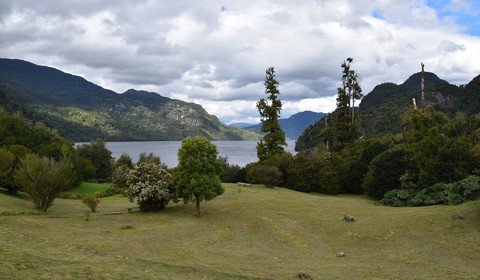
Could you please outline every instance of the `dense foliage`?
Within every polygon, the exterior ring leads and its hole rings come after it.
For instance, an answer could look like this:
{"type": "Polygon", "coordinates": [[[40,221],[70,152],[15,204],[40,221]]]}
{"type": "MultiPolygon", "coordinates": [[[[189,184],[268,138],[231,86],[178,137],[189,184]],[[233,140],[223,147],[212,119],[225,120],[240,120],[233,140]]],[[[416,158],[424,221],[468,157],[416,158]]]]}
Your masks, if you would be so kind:
{"type": "Polygon", "coordinates": [[[191,201],[195,201],[196,205],[196,213],[200,216],[200,202],[205,200],[208,201],[223,193],[223,188],[221,184],[220,177],[222,170],[221,162],[217,157],[218,153],[216,147],[205,138],[196,136],[197,137],[188,137],[184,139],[178,153],[178,158],[179,164],[174,170],[173,177],[173,181],[176,188],[176,192],[178,197],[183,199],[184,203],[191,201]]]}
{"type": "Polygon", "coordinates": [[[106,147],[106,142],[102,139],[98,139],[87,144],[83,144],[77,147],[78,154],[92,163],[95,169],[95,175],[94,179],[101,181],[105,181],[110,179],[111,174],[112,170],[113,158],[111,152],[106,147]]]}
{"type": "Polygon", "coordinates": [[[438,183],[430,187],[417,189],[395,189],[385,193],[384,197],[379,202],[380,204],[392,206],[423,206],[439,204],[457,205],[468,200],[478,199],[480,196],[480,177],[471,175],[462,180],[450,183],[438,183]]]}
{"type": "Polygon", "coordinates": [[[0,107],[0,187],[4,188],[11,193],[15,193],[21,188],[14,180],[14,172],[19,169],[21,160],[28,155],[33,154],[43,157],[56,162],[60,162],[67,159],[72,168],[70,186],[77,185],[82,179],[84,168],[83,160],[73,148],[73,144],[69,141],[61,136],[55,131],[47,127],[41,123],[33,123],[24,118],[21,113],[9,113],[0,107]]]}

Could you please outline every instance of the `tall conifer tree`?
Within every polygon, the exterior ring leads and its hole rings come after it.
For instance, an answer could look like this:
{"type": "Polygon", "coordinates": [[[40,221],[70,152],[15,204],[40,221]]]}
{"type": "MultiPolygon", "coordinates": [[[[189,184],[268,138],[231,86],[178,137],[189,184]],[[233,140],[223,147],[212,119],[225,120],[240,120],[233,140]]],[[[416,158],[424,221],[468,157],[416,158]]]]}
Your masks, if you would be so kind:
{"type": "Polygon", "coordinates": [[[275,71],[274,67],[269,67],[266,71],[266,76],[264,84],[265,86],[265,92],[270,103],[262,97],[257,103],[257,108],[261,117],[262,126],[261,131],[265,134],[257,145],[257,155],[260,161],[263,161],[274,155],[284,153],[284,147],[286,144],[285,134],[278,121],[281,109],[282,109],[282,104],[278,97],[280,93],[277,87],[279,83],[275,78],[275,71]]]}

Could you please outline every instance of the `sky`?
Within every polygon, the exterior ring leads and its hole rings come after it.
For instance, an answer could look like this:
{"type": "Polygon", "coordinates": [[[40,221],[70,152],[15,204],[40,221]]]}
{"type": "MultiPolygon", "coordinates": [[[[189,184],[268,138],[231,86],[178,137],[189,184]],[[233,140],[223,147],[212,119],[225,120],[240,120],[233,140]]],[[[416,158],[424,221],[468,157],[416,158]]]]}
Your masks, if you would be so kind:
{"type": "Polygon", "coordinates": [[[266,97],[264,84],[266,68],[274,67],[283,106],[281,117],[286,118],[300,111],[330,112],[335,109],[337,88],[341,83],[341,63],[349,57],[354,58],[351,67],[357,71],[364,94],[370,92],[376,85],[387,82],[400,84],[413,74],[421,70],[421,63],[425,63],[425,71],[433,72],[443,79],[457,85],[466,84],[480,73],[480,1],[476,0],[261,0],[134,0],[29,0],[1,0],[0,5],[0,57],[22,59],[41,65],[49,66],[80,76],[103,87],[122,93],[131,88],[156,92],[164,96],[200,104],[211,114],[228,124],[238,122],[256,123],[260,120],[255,102],[266,97]]]}

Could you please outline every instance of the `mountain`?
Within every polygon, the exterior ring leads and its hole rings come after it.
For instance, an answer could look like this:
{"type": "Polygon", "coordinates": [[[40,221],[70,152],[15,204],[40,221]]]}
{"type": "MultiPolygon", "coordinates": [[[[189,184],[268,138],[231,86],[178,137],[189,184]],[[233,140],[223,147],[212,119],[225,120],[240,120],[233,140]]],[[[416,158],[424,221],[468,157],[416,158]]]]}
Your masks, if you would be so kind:
{"type": "Polygon", "coordinates": [[[233,140],[256,139],[259,135],[231,126],[225,126],[214,116],[207,113],[200,105],[164,97],[156,93],[131,89],[121,94],[101,87],[88,81],[81,77],[66,73],[54,68],[36,65],[26,61],[14,59],[0,59],[0,100],[7,110],[21,110],[27,118],[36,121],[42,121],[47,125],[56,129],[63,135],[75,141],[88,141],[100,137],[108,141],[149,140],[180,140],[191,135],[199,135],[211,140],[233,140]]]}
{"type": "MultiPolygon", "coordinates": [[[[405,128],[403,121],[404,116],[413,106],[413,99],[415,99],[417,107],[421,107],[421,73],[416,73],[411,76],[403,83],[399,85],[392,83],[385,83],[378,85],[362,99],[358,109],[361,120],[361,128],[364,138],[377,137],[387,135],[393,135],[403,132],[405,128]]],[[[425,72],[425,106],[432,106],[435,110],[443,112],[453,118],[456,114],[461,113],[471,116],[480,113],[480,75],[474,78],[471,82],[466,85],[460,86],[453,85],[441,79],[434,73],[425,72]]],[[[301,150],[311,148],[320,145],[318,135],[323,128],[324,122],[319,122],[307,128],[297,141],[296,146],[296,150],[301,150]]],[[[329,119],[329,124],[333,126],[334,112],[329,119]]]]}
{"type": "MultiPolygon", "coordinates": [[[[306,128],[320,119],[324,117],[325,113],[318,113],[310,111],[305,111],[303,112],[297,113],[293,115],[286,119],[279,119],[279,123],[282,129],[285,133],[286,138],[291,139],[297,139],[306,128]]],[[[244,127],[244,129],[260,133],[262,124],[261,123],[257,124],[244,127]]]]}
{"type": "Polygon", "coordinates": [[[243,128],[241,129],[248,127],[252,125],[251,123],[239,122],[237,123],[231,123],[230,125],[240,128],[243,128]]]}

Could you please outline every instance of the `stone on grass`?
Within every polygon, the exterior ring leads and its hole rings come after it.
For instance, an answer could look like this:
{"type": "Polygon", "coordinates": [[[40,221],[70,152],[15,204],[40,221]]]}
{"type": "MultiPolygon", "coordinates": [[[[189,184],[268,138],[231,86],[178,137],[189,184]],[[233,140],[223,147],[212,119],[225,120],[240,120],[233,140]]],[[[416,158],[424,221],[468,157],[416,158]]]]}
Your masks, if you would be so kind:
{"type": "Polygon", "coordinates": [[[346,221],[351,221],[349,222],[355,221],[355,219],[353,215],[348,215],[348,214],[344,216],[343,220],[346,221]]]}
{"type": "Polygon", "coordinates": [[[453,220],[458,220],[466,218],[462,215],[460,214],[459,214],[455,214],[451,216],[452,221],[453,220]]]}

